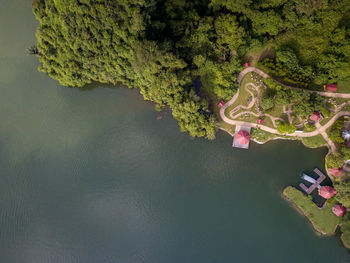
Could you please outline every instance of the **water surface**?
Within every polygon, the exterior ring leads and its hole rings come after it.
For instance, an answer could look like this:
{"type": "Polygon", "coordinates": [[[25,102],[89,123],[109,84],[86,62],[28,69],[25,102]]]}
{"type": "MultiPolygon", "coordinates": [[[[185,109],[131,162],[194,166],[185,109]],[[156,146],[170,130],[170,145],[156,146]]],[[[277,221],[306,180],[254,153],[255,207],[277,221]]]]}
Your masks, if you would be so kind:
{"type": "Polygon", "coordinates": [[[284,186],[295,183],[301,171],[316,166],[323,167],[324,149],[310,150],[295,142],[273,142],[264,146],[253,144],[248,151],[232,149],[230,136],[219,132],[217,140],[191,139],[188,135],[180,133],[176,123],[167,112],[159,114],[153,109],[153,105],[143,101],[137,90],[99,88],[89,91],[64,88],[37,70],[37,59],[26,55],[25,49],[35,42],[34,34],[36,25],[28,0],[3,0],[0,16],[0,242],[1,262],[10,263],[114,262],[123,263],[179,263],[274,262],[295,263],[350,262],[350,255],[336,237],[317,237],[306,220],[279,196],[284,186]]]}

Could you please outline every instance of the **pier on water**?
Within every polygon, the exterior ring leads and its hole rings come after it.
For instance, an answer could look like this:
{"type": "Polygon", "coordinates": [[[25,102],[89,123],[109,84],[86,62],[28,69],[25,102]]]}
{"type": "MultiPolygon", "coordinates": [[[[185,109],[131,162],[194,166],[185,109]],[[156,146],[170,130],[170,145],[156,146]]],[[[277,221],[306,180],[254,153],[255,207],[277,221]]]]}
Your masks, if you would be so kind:
{"type": "Polygon", "coordinates": [[[318,179],[315,179],[307,175],[303,174],[302,178],[307,181],[313,184],[309,187],[307,187],[302,183],[299,184],[300,188],[306,192],[307,194],[311,194],[316,188],[319,188],[322,181],[326,179],[326,175],[325,175],[317,168],[316,167],[313,171],[319,176],[318,179]]]}

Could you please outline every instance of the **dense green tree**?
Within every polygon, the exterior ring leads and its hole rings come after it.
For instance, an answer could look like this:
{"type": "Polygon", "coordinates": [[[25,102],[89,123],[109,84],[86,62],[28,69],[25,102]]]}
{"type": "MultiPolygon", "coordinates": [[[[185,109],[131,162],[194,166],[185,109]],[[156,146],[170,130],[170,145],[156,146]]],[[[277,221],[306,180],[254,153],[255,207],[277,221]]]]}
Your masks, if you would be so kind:
{"type": "Polygon", "coordinates": [[[298,14],[305,14],[309,16],[315,12],[317,10],[323,7],[326,7],[328,3],[328,1],[326,0],[294,0],[295,4],[295,8],[298,14]]]}
{"type": "Polygon", "coordinates": [[[307,101],[304,100],[294,105],[293,108],[294,112],[298,115],[303,118],[305,118],[309,116],[313,113],[313,109],[311,107],[310,103],[307,101]]]}
{"type": "Polygon", "coordinates": [[[302,101],[308,101],[310,98],[310,93],[306,91],[302,90],[303,91],[297,90],[290,90],[290,101],[293,103],[298,103],[302,101]]]}
{"type": "Polygon", "coordinates": [[[347,207],[350,207],[350,180],[348,179],[349,180],[335,181],[334,186],[337,191],[337,193],[335,197],[338,202],[347,207]]]}
{"type": "Polygon", "coordinates": [[[236,22],[236,17],[228,14],[218,16],[215,21],[215,31],[217,36],[217,40],[216,42],[219,53],[224,53],[224,59],[225,59],[225,53],[232,54],[241,44],[242,46],[245,34],[243,27],[240,27],[237,21],[236,22]]]}
{"type": "Polygon", "coordinates": [[[272,97],[266,96],[265,96],[261,97],[261,98],[259,106],[265,111],[273,108],[274,106],[274,99],[272,97]]]}
{"type": "Polygon", "coordinates": [[[223,7],[231,11],[239,13],[242,12],[246,12],[248,9],[249,11],[249,5],[254,1],[252,0],[248,0],[244,1],[238,0],[211,0],[211,6],[216,10],[217,10],[223,7]]]}
{"type": "Polygon", "coordinates": [[[270,11],[260,12],[255,12],[253,18],[252,17],[253,30],[258,34],[267,34],[273,36],[277,35],[279,33],[283,30],[284,26],[284,22],[280,15],[273,10],[268,10],[270,11]]]}
{"type": "Polygon", "coordinates": [[[337,169],[338,168],[342,167],[344,163],[344,159],[342,157],[339,153],[335,153],[327,155],[326,160],[327,167],[330,168],[332,167],[337,169]]]}
{"type": "MultiPolygon", "coordinates": [[[[350,25],[349,21],[350,5],[349,0],[266,0],[262,1],[220,0],[117,0],[33,0],[33,11],[39,22],[37,33],[37,48],[30,51],[39,56],[41,70],[65,86],[74,87],[82,87],[91,83],[107,83],[139,88],[145,99],[155,102],[158,109],[168,106],[179,123],[181,130],[188,131],[193,136],[203,136],[213,138],[215,124],[207,101],[192,94],[194,80],[199,75],[205,82],[205,93],[216,98],[230,99],[237,90],[237,77],[242,68],[242,62],[251,57],[251,52],[258,52],[266,46],[276,50],[275,57],[271,59],[272,71],[281,81],[306,87],[310,84],[323,84],[350,80],[350,25]]],[[[294,103],[296,112],[306,117],[311,111],[323,109],[321,99],[315,95],[307,95],[282,88],[273,81],[268,79],[263,82],[276,93],[275,103],[285,105],[294,103]]],[[[271,98],[262,98],[262,104],[267,110],[271,105],[271,98]]],[[[272,52],[268,57],[274,57],[272,52]]]]}
{"type": "Polygon", "coordinates": [[[281,86],[279,86],[278,88],[277,86],[277,91],[276,95],[275,100],[276,103],[282,105],[289,105],[291,101],[290,100],[290,90],[288,90],[285,88],[281,86]]]}

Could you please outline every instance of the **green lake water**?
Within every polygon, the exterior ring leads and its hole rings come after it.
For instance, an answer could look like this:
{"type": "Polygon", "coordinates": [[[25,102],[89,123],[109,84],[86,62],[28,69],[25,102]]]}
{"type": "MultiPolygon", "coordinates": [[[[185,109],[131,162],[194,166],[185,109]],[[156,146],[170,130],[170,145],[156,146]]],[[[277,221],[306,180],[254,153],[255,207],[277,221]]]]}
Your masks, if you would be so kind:
{"type": "Polygon", "coordinates": [[[272,142],[266,145],[251,144],[249,151],[233,149],[229,135],[219,133],[216,140],[192,139],[186,134],[180,133],[176,123],[168,113],[156,113],[151,103],[144,102],[136,90],[99,88],[88,91],[64,88],[44,74],[37,71],[38,59],[26,55],[26,48],[35,43],[36,22],[31,12],[30,0],[3,0],[0,12],[0,242],[0,263],[11,263],[96,263],[187,263],[272,262],[295,263],[350,262],[350,253],[341,244],[337,237],[318,237],[313,231],[308,221],[280,197],[284,186],[296,183],[301,170],[324,166],[325,149],[311,150],[296,142],[272,142]]]}

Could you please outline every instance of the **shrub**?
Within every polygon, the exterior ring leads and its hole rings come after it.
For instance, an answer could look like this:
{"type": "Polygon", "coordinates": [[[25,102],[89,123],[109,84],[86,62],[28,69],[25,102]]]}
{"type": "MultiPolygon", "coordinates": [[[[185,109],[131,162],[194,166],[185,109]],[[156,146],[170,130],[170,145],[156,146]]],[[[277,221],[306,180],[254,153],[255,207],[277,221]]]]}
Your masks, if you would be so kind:
{"type": "Polygon", "coordinates": [[[274,101],[272,97],[264,96],[260,99],[260,103],[259,104],[261,108],[265,111],[270,109],[274,107],[274,101]]]}
{"type": "Polygon", "coordinates": [[[330,112],[328,111],[329,110],[324,107],[320,107],[322,108],[320,109],[322,114],[325,118],[329,118],[330,116],[330,112]]]}
{"type": "Polygon", "coordinates": [[[293,133],[297,130],[296,129],[295,125],[288,123],[286,123],[280,122],[277,127],[278,132],[282,134],[289,133],[293,133]]]}

